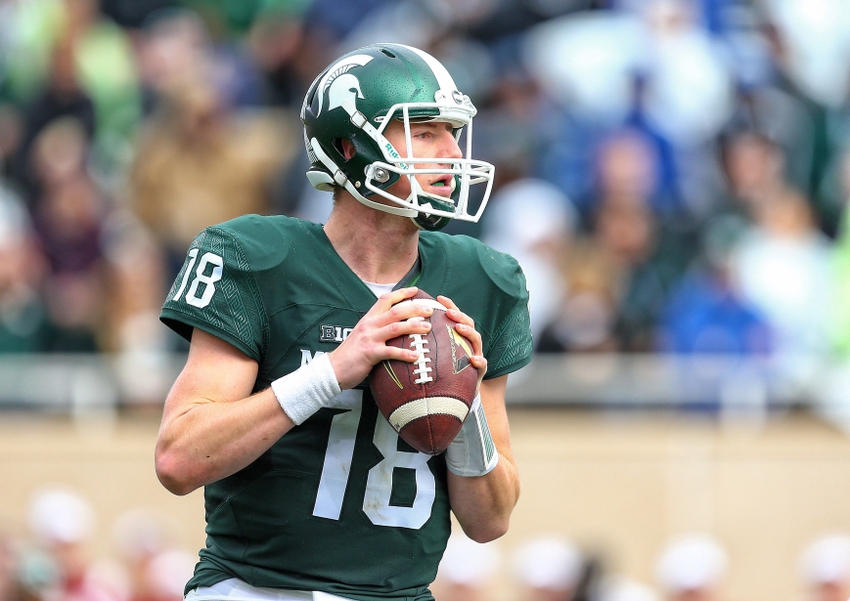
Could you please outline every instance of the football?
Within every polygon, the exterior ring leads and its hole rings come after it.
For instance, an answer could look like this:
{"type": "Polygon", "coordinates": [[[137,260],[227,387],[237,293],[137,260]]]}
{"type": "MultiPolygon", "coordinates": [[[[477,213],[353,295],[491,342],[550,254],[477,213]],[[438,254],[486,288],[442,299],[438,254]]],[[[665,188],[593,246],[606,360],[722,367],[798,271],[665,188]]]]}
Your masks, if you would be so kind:
{"type": "Polygon", "coordinates": [[[421,289],[415,296],[401,303],[423,303],[435,308],[430,318],[432,328],[427,334],[410,334],[390,339],[386,344],[418,350],[419,359],[412,363],[394,360],[383,361],[375,366],[370,373],[369,382],[372,394],[380,411],[402,438],[416,450],[433,455],[443,452],[459,431],[474,400],[478,379],[478,370],[469,362],[472,350],[468,341],[454,330],[455,322],[447,317],[445,307],[421,289]]]}

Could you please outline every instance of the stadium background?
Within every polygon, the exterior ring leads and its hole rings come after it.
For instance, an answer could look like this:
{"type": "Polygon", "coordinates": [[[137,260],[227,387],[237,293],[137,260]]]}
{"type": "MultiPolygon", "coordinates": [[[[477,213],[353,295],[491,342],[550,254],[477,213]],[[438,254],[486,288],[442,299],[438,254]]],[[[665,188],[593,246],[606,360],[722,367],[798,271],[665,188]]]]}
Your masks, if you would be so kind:
{"type": "MultiPolygon", "coordinates": [[[[322,220],[330,199],[307,188],[297,116],[303,92],[318,69],[346,49],[377,40],[417,44],[441,58],[481,111],[475,123],[476,155],[496,163],[499,180],[485,218],[477,227],[452,227],[516,254],[528,273],[538,357],[531,368],[513,378],[508,400],[524,489],[511,532],[496,544],[504,564],[491,575],[490,599],[522,601],[509,561],[513,551],[535,536],[556,533],[574,544],[608,576],[621,576],[644,586],[633,600],[666,597],[656,564],[670,539],[687,532],[706,533],[719,543],[729,560],[716,599],[814,599],[806,577],[840,572],[850,560],[839,550],[815,564],[801,564],[809,544],[824,534],[850,532],[847,355],[850,339],[848,245],[845,208],[850,189],[850,15],[845,0],[194,0],[2,0],[0,4],[0,467],[0,600],[8,574],[24,583],[25,599],[141,600],[127,578],[158,522],[148,522],[148,537],[120,529],[129,511],[155,508],[172,538],[164,548],[194,554],[203,543],[200,493],[174,498],[156,484],[151,460],[159,407],[186,349],[157,322],[158,309],[191,237],[203,227],[242,212],[280,212],[322,220]],[[82,544],[101,589],[62,590],[60,551],[44,544],[62,534],[82,544]],[[42,507],[40,493],[55,486],[75,493],[95,510],[91,524],[68,496],[42,507]]],[[[610,590],[592,589],[584,598],[624,601],[610,590]]],[[[171,574],[164,570],[158,601],[168,601],[171,574]]],[[[845,580],[833,599],[850,596],[850,567],[845,580]]],[[[167,555],[176,580],[182,563],[167,555]]]]}

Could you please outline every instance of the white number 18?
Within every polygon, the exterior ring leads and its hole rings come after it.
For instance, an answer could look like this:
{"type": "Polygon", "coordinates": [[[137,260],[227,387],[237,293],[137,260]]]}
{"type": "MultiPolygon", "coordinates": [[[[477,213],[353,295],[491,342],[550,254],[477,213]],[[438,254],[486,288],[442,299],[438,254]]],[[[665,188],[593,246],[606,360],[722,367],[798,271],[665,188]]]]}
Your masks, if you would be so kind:
{"type": "MultiPolygon", "coordinates": [[[[373,442],[383,456],[382,460],[369,470],[363,505],[363,510],[374,525],[420,529],[430,518],[436,492],[434,476],[427,464],[430,456],[417,452],[401,451],[397,450],[398,436],[387,421],[378,417],[373,442]],[[390,504],[393,482],[393,472],[395,467],[412,469],[415,473],[416,494],[411,506],[395,506],[390,504]]],[[[344,391],[335,398],[331,407],[346,409],[333,417],[313,515],[338,520],[341,513],[343,499],[348,482],[355,445],[355,438],[362,411],[362,391],[352,389],[344,391]]]]}
{"type": "Polygon", "coordinates": [[[200,308],[206,307],[210,302],[215,291],[215,283],[221,280],[223,271],[223,258],[214,253],[208,252],[201,256],[200,261],[197,261],[198,249],[193,247],[188,254],[189,261],[180,285],[171,300],[179,300],[189,281],[196,260],[198,264],[185,298],[186,302],[191,305],[200,308]],[[213,265],[213,269],[209,274],[205,273],[208,265],[213,265]],[[202,283],[204,285],[200,296],[197,294],[202,283]]]}

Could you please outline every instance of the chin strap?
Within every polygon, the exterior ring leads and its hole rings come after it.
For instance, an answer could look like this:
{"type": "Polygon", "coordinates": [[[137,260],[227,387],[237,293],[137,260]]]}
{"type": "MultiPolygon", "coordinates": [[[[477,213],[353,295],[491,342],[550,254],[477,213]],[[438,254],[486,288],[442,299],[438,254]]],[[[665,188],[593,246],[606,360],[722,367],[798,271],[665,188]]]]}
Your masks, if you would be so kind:
{"type": "Polygon", "coordinates": [[[438,231],[444,228],[451,220],[450,218],[442,216],[437,216],[421,213],[415,217],[411,218],[414,223],[419,229],[429,231],[438,231]]]}

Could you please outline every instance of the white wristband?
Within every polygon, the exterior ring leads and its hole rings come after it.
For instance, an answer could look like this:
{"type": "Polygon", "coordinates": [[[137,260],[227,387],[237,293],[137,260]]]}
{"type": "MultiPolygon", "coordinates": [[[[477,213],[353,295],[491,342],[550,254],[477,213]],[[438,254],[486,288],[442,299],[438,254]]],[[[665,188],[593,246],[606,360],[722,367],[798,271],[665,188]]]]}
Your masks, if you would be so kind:
{"type": "Polygon", "coordinates": [[[458,434],[448,446],[445,452],[446,463],[449,471],[457,475],[467,477],[486,475],[495,468],[499,460],[499,454],[492,439],[479,394],[475,399],[469,413],[458,434]]]}
{"type": "Polygon", "coordinates": [[[315,358],[309,363],[271,383],[271,388],[284,412],[295,424],[299,425],[339,394],[341,390],[328,355],[324,354],[315,358]]]}

